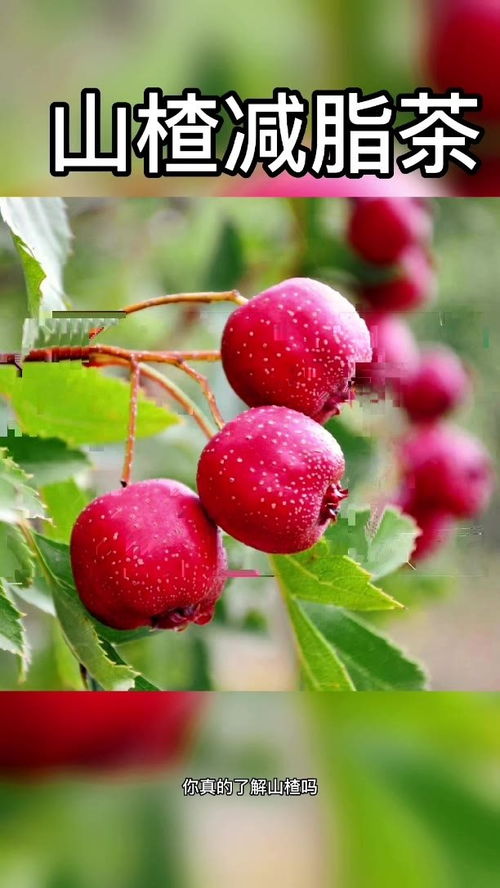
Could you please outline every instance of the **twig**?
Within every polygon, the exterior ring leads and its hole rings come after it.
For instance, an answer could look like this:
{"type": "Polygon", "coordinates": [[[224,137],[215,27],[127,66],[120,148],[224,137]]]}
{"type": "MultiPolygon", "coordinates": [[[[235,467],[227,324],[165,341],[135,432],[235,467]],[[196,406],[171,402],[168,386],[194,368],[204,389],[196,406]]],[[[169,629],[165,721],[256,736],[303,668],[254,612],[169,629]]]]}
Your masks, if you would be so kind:
{"type": "Polygon", "coordinates": [[[130,400],[128,433],[124,464],[121,482],[122,487],[127,487],[131,479],[135,448],[137,424],[138,402],[140,383],[140,376],[141,372],[140,365],[134,358],[130,362],[130,400]]]}
{"type": "MultiPolygon", "coordinates": [[[[198,383],[207,401],[217,427],[222,429],[224,422],[214,395],[206,378],[186,363],[187,360],[212,362],[220,359],[220,352],[216,351],[152,351],[131,350],[109,345],[90,345],[84,346],[53,347],[33,350],[24,356],[24,363],[42,362],[47,363],[56,363],[66,361],[80,361],[89,366],[102,366],[117,364],[129,366],[133,363],[141,365],[141,373],[151,378],[155,378],[196,420],[205,433],[211,438],[213,432],[193,403],[172,383],[168,381],[160,374],[146,373],[145,365],[151,363],[166,364],[182,370],[198,383]]],[[[18,366],[19,355],[13,353],[0,355],[0,363],[18,366]]]]}
{"type": "Polygon", "coordinates": [[[161,296],[127,306],[122,310],[128,315],[149,308],[170,304],[191,302],[200,303],[232,302],[238,305],[244,305],[248,300],[244,297],[236,290],[231,291],[215,292],[180,293],[161,296]]]}
{"type": "MultiPolygon", "coordinates": [[[[183,407],[187,414],[191,416],[196,422],[205,435],[209,440],[215,433],[215,431],[206,419],[203,413],[198,407],[177,385],[149,366],[144,364],[140,364],[140,371],[142,376],[155,382],[170,396],[183,407]]],[[[123,359],[115,358],[90,365],[103,368],[107,366],[128,366],[128,362],[123,359]]]]}
{"type": "Polygon", "coordinates": [[[141,365],[141,371],[145,377],[157,382],[173,399],[183,407],[186,411],[196,422],[205,435],[209,440],[214,434],[214,430],[208,422],[203,414],[192,400],[174,383],[152,368],[146,365],[141,365]]]}
{"type": "Polygon", "coordinates": [[[201,389],[207,401],[213,418],[218,428],[221,429],[224,427],[225,423],[217,404],[215,396],[205,376],[201,374],[184,361],[179,361],[176,366],[197,382],[201,389]]]}
{"type": "MultiPolygon", "coordinates": [[[[168,351],[131,350],[109,345],[97,344],[85,346],[60,346],[37,349],[32,350],[22,358],[22,363],[56,363],[66,361],[87,361],[95,355],[103,354],[122,358],[129,361],[133,358],[139,361],[154,363],[166,363],[175,364],[180,360],[202,361],[215,362],[221,359],[220,352],[215,350],[168,351]]],[[[0,353],[0,364],[14,365],[19,368],[21,358],[17,353],[0,353]]]]}

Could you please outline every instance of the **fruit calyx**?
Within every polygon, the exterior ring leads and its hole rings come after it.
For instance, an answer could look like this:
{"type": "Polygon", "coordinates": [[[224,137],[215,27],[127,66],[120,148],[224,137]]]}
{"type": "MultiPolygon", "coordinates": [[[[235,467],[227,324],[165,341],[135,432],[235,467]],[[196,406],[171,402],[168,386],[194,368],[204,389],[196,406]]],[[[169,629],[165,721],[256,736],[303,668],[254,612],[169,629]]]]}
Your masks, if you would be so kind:
{"type": "Polygon", "coordinates": [[[320,524],[330,520],[334,522],[337,520],[340,508],[340,503],[347,497],[349,492],[347,488],[343,488],[338,484],[330,484],[326,492],[322,506],[320,516],[320,524]]]}
{"type": "Polygon", "coordinates": [[[203,624],[210,621],[213,614],[213,608],[208,609],[206,606],[194,605],[167,610],[163,613],[151,618],[151,624],[152,628],[157,629],[172,629],[179,632],[185,630],[190,623],[203,624]]]}

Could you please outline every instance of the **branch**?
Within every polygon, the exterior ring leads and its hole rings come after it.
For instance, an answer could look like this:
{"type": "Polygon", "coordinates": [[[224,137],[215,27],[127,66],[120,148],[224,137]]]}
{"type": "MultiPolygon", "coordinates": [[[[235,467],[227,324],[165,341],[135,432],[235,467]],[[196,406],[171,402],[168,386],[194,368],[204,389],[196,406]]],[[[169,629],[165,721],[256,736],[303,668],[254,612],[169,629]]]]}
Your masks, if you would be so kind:
{"type": "MultiPolygon", "coordinates": [[[[127,365],[140,364],[142,374],[159,382],[177,401],[183,405],[189,414],[193,416],[208,437],[212,437],[213,431],[191,400],[186,396],[172,383],[166,380],[162,375],[151,370],[146,373],[146,364],[153,363],[170,365],[182,370],[198,383],[206,399],[217,427],[222,428],[224,423],[214,395],[206,378],[187,364],[186,360],[215,362],[220,359],[220,351],[167,351],[131,350],[109,345],[89,345],[85,346],[52,347],[33,350],[24,356],[23,363],[41,362],[46,363],[56,363],[66,361],[80,361],[89,366],[105,366],[113,364],[127,365]]],[[[19,355],[14,353],[0,354],[0,364],[12,365],[19,369],[19,355]]]]}
{"type": "Polygon", "coordinates": [[[225,423],[217,404],[215,396],[205,376],[204,376],[183,361],[179,361],[176,366],[197,382],[201,389],[207,401],[213,418],[218,428],[222,429],[225,423]]]}
{"type": "Polygon", "coordinates": [[[137,422],[138,405],[138,401],[140,385],[140,375],[141,371],[139,363],[134,359],[130,361],[130,404],[128,433],[124,464],[121,482],[122,487],[127,487],[131,480],[133,462],[135,450],[137,422]]]}
{"type": "Polygon", "coordinates": [[[149,308],[170,304],[191,302],[198,303],[230,302],[240,305],[246,304],[248,300],[236,290],[230,290],[232,291],[216,292],[180,293],[167,295],[150,299],[126,307],[122,310],[128,315],[149,308]]]}
{"type": "Polygon", "coordinates": [[[183,407],[186,411],[196,422],[208,439],[211,439],[215,432],[195,403],[176,385],[172,381],[167,379],[160,373],[152,368],[145,365],[141,365],[141,371],[144,376],[156,382],[178,403],[183,407]]]}
{"type": "MultiPolygon", "coordinates": [[[[179,404],[183,407],[187,414],[191,416],[197,423],[200,428],[209,440],[215,434],[215,430],[207,421],[203,413],[198,407],[177,385],[157,371],[145,364],[139,364],[142,377],[147,378],[155,382],[170,396],[179,404]]],[[[128,366],[128,362],[123,359],[116,358],[103,361],[92,365],[100,368],[104,368],[108,366],[128,366]]]]}

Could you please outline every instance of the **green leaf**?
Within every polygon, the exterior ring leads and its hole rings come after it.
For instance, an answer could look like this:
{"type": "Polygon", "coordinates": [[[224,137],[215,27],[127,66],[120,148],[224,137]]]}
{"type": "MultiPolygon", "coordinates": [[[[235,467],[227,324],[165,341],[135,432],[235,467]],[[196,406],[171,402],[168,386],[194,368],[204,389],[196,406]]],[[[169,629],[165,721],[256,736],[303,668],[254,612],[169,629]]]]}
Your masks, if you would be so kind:
{"type": "Polygon", "coordinates": [[[423,690],[426,683],[426,677],[419,664],[410,660],[395,646],[387,639],[359,619],[339,608],[304,602],[303,607],[305,614],[325,643],[329,644],[344,664],[357,690],[423,690]]]}
{"type": "Polygon", "coordinates": [[[23,266],[31,315],[38,318],[40,311],[63,310],[65,306],[63,279],[63,268],[70,251],[71,233],[68,223],[65,205],[62,199],[57,197],[0,198],[0,213],[10,229],[23,266]]]}
{"type": "Polygon", "coordinates": [[[311,549],[295,555],[279,555],[270,557],[275,575],[282,589],[289,595],[304,600],[364,611],[385,610],[400,607],[399,603],[370,583],[370,574],[347,556],[330,554],[328,544],[322,541],[311,549]]]}
{"type": "Polygon", "coordinates": [[[400,511],[396,506],[386,507],[377,523],[372,517],[369,509],[357,510],[348,509],[346,514],[340,516],[337,523],[328,528],[325,538],[334,554],[347,554],[371,574],[373,579],[379,579],[393,572],[408,562],[416,539],[420,531],[414,520],[400,511]]]}
{"type": "Polygon", "coordinates": [[[21,614],[12,602],[9,597],[5,583],[0,578],[0,649],[12,653],[18,657],[21,666],[20,675],[22,680],[25,676],[25,672],[29,661],[29,650],[27,644],[24,627],[21,614]]]}
{"type": "MultiPolygon", "coordinates": [[[[97,368],[86,368],[78,364],[28,364],[24,366],[23,378],[18,378],[12,367],[0,368],[0,393],[9,398],[23,432],[29,435],[38,435],[44,438],[58,437],[73,445],[120,442],[126,438],[127,433],[129,406],[129,387],[125,382],[105,375],[97,368]]],[[[141,393],[139,400],[137,437],[147,437],[157,434],[180,420],[176,415],[157,405],[141,393]]]]}
{"type": "Polygon", "coordinates": [[[55,619],[52,623],[52,650],[54,657],[54,661],[62,690],[84,690],[85,686],[78,661],[73,654],[67,643],[59,623],[55,619]]]}
{"type": "Polygon", "coordinates": [[[335,416],[325,426],[326,430],[330,432],[340,445],[345,456],[346,466],[345,485],[351,490],[364,480],[376,463],[377,448],[374,439],[352,429],[346,421],[335,416]]]}
{"type": "Polygon", "coordinates": [[[125,663],[117,663],[114,657],[110,659],[108,643],[99,637],[94,622],[82,604],[71,582],[67,582],[68,546],[47,539],[37,534],[34,538],[53,595],[56,611],[67,643],[78,662],[82,663],[92,677],[106,690],[129,690],[134,688],[138,673],[125,663]]]}
{"type": "Polygon", "coordinates": [[[45,576],[42,572],[38,562],[34,560],[34,575],[31,584],[26,587],[14,586],[12,590],[16,597],[33,607],[51,616],[55,616],[55,610],[53,598],[45,576]]]}
{"type": "Polygon", "coordinates": [[[403,748],[395,744],[389,749],[367,743],[365,750],[367,768],[373,768],[374,776],[403,804],[411,809],[442,847],[448,849],[450,858],[455,865],[453,885],[466,887],[470,885],[489,886],[497,883],[500,864],[500,850],[498,844],[498,837],[500,829],[500,806],[496,798],[477,792],[476,783],[471,774],[464,776],[461,770],[452,764],[442,755],[436,755],[433,751],[422,754],[421,749],[403,748]]]}
{"type": "Polygon", "coordinates": [[[5,437],[0,438],[0,447],[5,447],[9,455],[28,475],[32,476],[33,482],[38,486],[50,484],[66,480],[86,468],[90,465],[88,457],[83,451],[69,447],[64,441],[56,438],[41,438],[36,436],[22,435],[16,435],[11,429],[5,437]]]}
{"type": "Polygon", "coordinates": [[[21,531],[16,525],[0,522],[0,577],[17,586],[27,587],[32,583],[34,572],[34,564],[32,554],[21,531]]]}
{"type": "MultiPolygon", "coordinates": [[[[328,695],[310,694],[306,701],[310,714],[323,776],[321,790],[327,812],[346,858],[337,875],[342,888],[390,888],[402,884],[411,888],[491,888],[497,884],[500,865],[500,848],[498,840],[500,809],[495,785],[491,779],[499,763],[499,697],[494,694],[425,694],[365,694],[361,705],[351,694],[333,699],[328,695]]],[[[337,843],[331,859],[336,867],[339,861],[337,843]]]]}
{"type": "MultiPolygon", "coordinates": [[[[147,679],[142,674],[137,674],[134,683],[134,690],[139,691],[157,691],[161,689],[147,679]]],[[[111,660],[115,663],[121,665],[127,665],[120,655],[112,645],[105,640],[101,640],[102,646],[109,658],[111,660]]]]}
{"type": "Polygon", "coordinates": [[[44,518],[44,509],[37,492],[33,487],[28,476],[8,455],[5,449],[0,448],[0,521],[16,523],[23,519],[30,518],[44,518]]]}
{"type": "Polygon", "coordinates": [[[89,502],[89,496],[70,478],[69,480],[44,486],[41,490],[41,494],[45,502],[52,524],[48,524],[45,533],[48,538],[65,542],[69,542],[73,526],[77,518],[89,502]]]}
{"type": "Polygon", "coordinates": [[[352,691],[354,687],[345,668],[332,647],[309,618],[300,603],[291,597],[286,597],[286,602],[295,634],[299,658],[307,685],[311,690],[322,691],[352,691]]]}
{"type": "Polygon", "coordinates": [[[206,275],[204,287],[209,291],[227,290],[232,289],[243,276],[246,266],[242,240],[237,227],[232,221],[227,221],[222,226],[206,275]]]}
{"type": "Polygon", "coordinates": [[[90,337],[94,343],[97,336],[116,325],[126,316],[124,312],[116,312],[116,316],[99,317],[97,310],[94,316],[77,317],[77,313],[68,313],[62,317],[54,317],[32,318],[26,319],[23,326],[22,349],[23,355],[35,349],[61,346],[68,347],[84,346],[89,344],[90,337]],[[91,332],[100,330],[91,337],[91,332]]]}
{"type": "Polygon", "coordinates": [[[367,558],[364,565],[374,578],[378,579],[392,573],[404,564],[408,563],[417,538],[420,534],[420,530],[414,519],[403,513],[395,507],[385,508],[373,534],[369,534],[368,543],[367,558]]]}

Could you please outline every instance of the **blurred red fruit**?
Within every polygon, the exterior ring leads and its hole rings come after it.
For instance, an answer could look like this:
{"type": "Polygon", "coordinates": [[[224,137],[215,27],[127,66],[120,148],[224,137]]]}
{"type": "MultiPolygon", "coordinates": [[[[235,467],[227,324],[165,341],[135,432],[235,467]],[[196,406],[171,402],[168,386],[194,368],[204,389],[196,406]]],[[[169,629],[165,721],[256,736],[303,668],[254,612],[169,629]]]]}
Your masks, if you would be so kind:
{"type": "Polygon", "coordinates": [[[162,767],[179,759],[188,747],[203,701],[201,694],[188,692],[153,693],[149,692],[113,693],[77,692],[46,693],[38,692],[5,692],[0,694],[0,717],[4,728],[0,735],[0,776],[4,779],[23,779],[60,773],[141,772],[162,767]]]}
{"type": "Polygon", "coordinates": [[[417,537],[414,549],[410,559],[414,562],[422,561],[434,554],[448,542],[452,535],[455,527],[455,522],[447,513],[436,510],[428,509],[430,510],[422,510],[417,514],[414,517],[422,533],[417,537]]]}
{"type": "Polygon", "coordinates": [[[500,5],[498,0],[443,0],[432,4],[427,43],[425,50],[425,64],[433,85],[440,93],[454,87],[463,88],[467,93],[480,94],[483,98],[483,112],[472,112],[470,119],[500,120],[500,5]]]}
{"type": "Polygon", "coordinates": [[[417,343],[408,325],[401,319],[395,315],[376,311],[367,311],[363,314],[370,334],[373,353],[372,361],[368,363],[357,363],[356,384],[361,388],[368,387],[381,394],[385,393],[387,386],[398,392],[401,381],[418,368],[419,355],[417,343]]]}
{"type": "Polygon", "coordinates": [[[486,157],[481,157],[481,168],[471,176],[456,169],[454,176],[454,182],[456,194],[463,196],[472,196],[483,197],[496,196],[500,195],[500,157],[490,156],[486,157]]]}
{"type": "Polygon", "coordinates": [[[473,517],[485,508],[490,498],[493,486],[493,471],[490,457],[482,443],[472,435],[458,428],[443,423],[421,427],[399,444],[402,469],[404,495],[420,508],[429,507],[448,512],[457,517],[473,517]]]}
{"type": "Polygon", "coordinates": [[[454,351],[443,346],[424,351],[419,365],[415,372],[402,379],[399,391],[400,404],[413,422],[431,421],[442,417],[457,407],[465,400],[470,388],[469,377],[462,363],[454,351]]]}
{"type": "Polygon", "coordinates": [[[448,542],[453,533],[456,523],[452,516],[442,509],[431,507],[419,506],[407,492],[401,491],[394,501],[403,511],[414,519],[421,531],[415,542],[415,546],[411,556],[411,562],[424,560],[432,555],[448,542]]]}
{"type": "Polygon", "coordinates": [[[395,263],[403,251],[414,244],[428,240],[432,229],[431,215],[422,204],[409,198],[378,197],[358,200],[353,203],[348,229],[348,240],[352,248],[366,261],[375,264],[389,265],[395,263]]]}
{"type": "Polygon", "coordinates": [[[394,269],[394,274],[387,279],[364,285],[361,289],[361,294],[373,307],[383,311],[410,311],[423,307],[433,300],[435,293],[435,276],[429,256],[421,247],[410,247],[402,254],[397,265],[394,269]]]}

